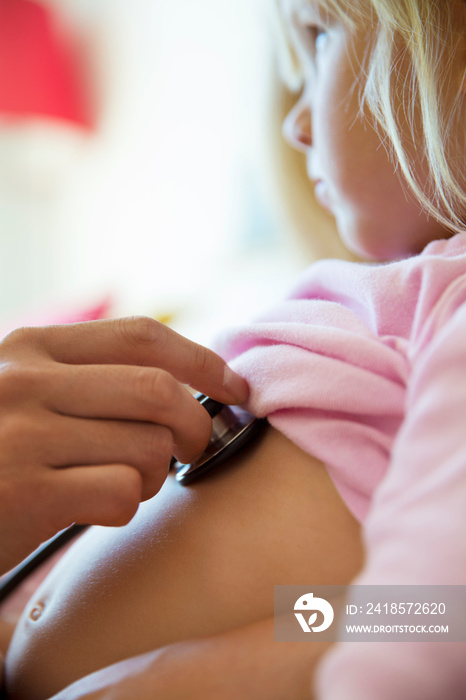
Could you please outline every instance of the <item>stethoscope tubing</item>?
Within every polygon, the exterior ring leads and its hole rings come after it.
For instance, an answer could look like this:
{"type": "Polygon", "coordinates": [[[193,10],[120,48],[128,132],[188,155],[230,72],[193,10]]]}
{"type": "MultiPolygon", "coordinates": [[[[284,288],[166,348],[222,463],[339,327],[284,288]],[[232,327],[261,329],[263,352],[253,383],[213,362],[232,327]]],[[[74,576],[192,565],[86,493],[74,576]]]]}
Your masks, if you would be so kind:
{"type": "Polygon", "coordinates": [[[12,570],[1,577],[0,582],[0,603],[4,601],[10,594],[18,588],[23,581],[37,569],[55,553],[90,526],[74,524],[60,532],[52,538],[41,545],[30,555],[12,570]]]}

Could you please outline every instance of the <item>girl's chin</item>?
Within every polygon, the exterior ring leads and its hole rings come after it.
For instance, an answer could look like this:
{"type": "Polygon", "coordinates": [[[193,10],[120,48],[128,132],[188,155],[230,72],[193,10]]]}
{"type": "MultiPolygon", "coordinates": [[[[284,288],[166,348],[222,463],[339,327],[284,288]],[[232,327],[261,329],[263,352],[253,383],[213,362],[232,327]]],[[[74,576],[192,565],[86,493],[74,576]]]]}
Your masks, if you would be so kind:
{"type": "Polygon", "coordinates": [[[389,262],[407,258],[420,254],[429,243],[435,240],[448,238],[455,234],[451,231],[447,231],[440,223],[426,217],[420,219],[418,212],[406,222],[401,222],[393,219],[390,215],[366,217],[357,214],[349,207],[342,205],[335,200],[333,213],[336,221],[341,241],[349,251],[364,260],[378,262],[389,262]]]}
{"type": "Polygon", "coordinates": [[[345,247],[353,254],[364,261],[381,262],[386,262],[395,260],[401,256],[391,249],[391,246],[385,246],[377,235],[376,225],[372,225],[369,232],[365,226],[363,231],[357,226],[352,221],[350,226],[347,220],[337,214],[336,215],[337,226],[341,240],[345,247]]]}

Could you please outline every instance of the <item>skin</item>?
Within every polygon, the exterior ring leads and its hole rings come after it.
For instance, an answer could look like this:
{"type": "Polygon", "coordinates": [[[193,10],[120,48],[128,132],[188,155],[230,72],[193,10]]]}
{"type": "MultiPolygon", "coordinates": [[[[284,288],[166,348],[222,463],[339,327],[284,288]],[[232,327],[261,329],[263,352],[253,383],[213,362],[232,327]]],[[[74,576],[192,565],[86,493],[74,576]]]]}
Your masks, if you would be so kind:
{"type": "MultiPolygon", "coordinates": [[[[169,477],[157,497],[146,504],[128,527],[110,532],[92,531],[64,565],[43,585],[26,610],[7,657],[6,674],[12,698],[37,700],[77,681],[54,699],[116,700],[123,697],[152,698],[235,698],[276,700],[312,697],[311,678],[317,659],[326,651],[307,644],[284,651],[273,643],[270,590],[274,583],[348,583],[361,568],[363,559],[359,527],[337,495],[324,466],[271,430],[258,447],[240,458],[234,466],[185,491],[169,477]],[[60,652],[60,665],[55,664],[57,648],[60,652]]],[[[283,4],[299,54],[306,69],[306,90],[284,126],[291,143],[305,153],[311,179],[319,182],[318,196],[335,216],[342,239],[350,249],[365,257],[387,260],[419,252],[430,240],[451,235],[436,222],[427,218],[406,191],[367,115],[361,119],[354,83],[364,51],[373,38],[368,29],[352,37],[338,21],[325,25],[316,3],[308,3],[312,11],[305,20],[296,13],[294,2],[284,0],[283,4]],[[325,27],[325,39],[315,41],[325,27]]],[[[417,175],[421,183],[426,175],[422,161],[417,175]]]]}
{"type": "MultiPolygon", "coordinates": [[[[302,451],[272,428],[260,441],[231,461],[229,466],[185,488],[170,476],[155,498],[142,505],[134,519],[125,528],[93,528],[69,551],[29,603],[15,633],[6,661],[7,686],[11,699],[43,700],[79,678],[127,658],[166,649],[164,655],[154,655],[155,670],[171,658],[169,667],[175,669],[176,660],[167,649],[183,642],[194,652],[196,639],[217,637],[220,645],[218,669],[205,668],[207,679],[226,669],[222,654],[241,656],[240,664],[254,676],[256,666],[271,661],[279,654],[273,641],[274,584],[347,584],[358,573],[364,560],[359,527],[338,494],[323,464],[302,451]],[[263,648],[258,658],[243,656],[245,648],[263,648]],[[244,639],[239,651],[240,629],[249,630],[244,639]]],[[[310,661],[323,651],[321,644],[294,645],[304,647],[296,657],[294,670],[297,685],[279,697],[308,697],[310,690],[310,661]]],[[[194,653],[200,664],[203,655],[199,649],[194,653]]]]}
{"type": "Polygon", "coordinates": [[[21,561],[43,541],[74,522],[117,526],[128,522],[136,511],[140,501],[152,497],[164,483],[172,453],[187,461],[202,452],[210,437],[211,421],[204,410],[181,383],[188,383],[222,401],[235,403],[246,399],[248,391],[245,381],[231,372],[216,354],[186,339],[151,319],[143,317],[41,328],[26,328],[15,331],[0,341],[0,572],[5,572],[21,561]]]}
{"type": "MultiPolygon", "coordinates": [[[[450,237],[451,233],[439,223],[425,214],[398,173],[373,125],[373,119],[366,113],[360,114],[358,80],[365,53],[372,43],[374,35],[371,27],[361,28],[354,34],[340,21],[324,14],[316,2],[299,3],[295,0],[283,0],[282,5],[294,48],[304,71],[304,91],[285,121],[283,131],[290,144],[305,154],[310,179],[317,184],[316,197],[335,217],[341,239],[348,249],[365,258],[380,260],[392,260],[420,252],[430,240],[450,237]]],[[[406,144],[409,153],[416,154],[417,166],[416,178],[422,185],[427,179],[426,165],[420,158],[421,149],[407,135],[406,144]]],[[[398,66],[400,85],[406,76],[406,64],[398,66]]],[[[399,103],[394,110],[402,119],[403,112],[399,103]]],[[[416,140],[422,143],[419,126],[416,140]]],[[[453,87],[459,83],[452,80],[453,87]]]]}

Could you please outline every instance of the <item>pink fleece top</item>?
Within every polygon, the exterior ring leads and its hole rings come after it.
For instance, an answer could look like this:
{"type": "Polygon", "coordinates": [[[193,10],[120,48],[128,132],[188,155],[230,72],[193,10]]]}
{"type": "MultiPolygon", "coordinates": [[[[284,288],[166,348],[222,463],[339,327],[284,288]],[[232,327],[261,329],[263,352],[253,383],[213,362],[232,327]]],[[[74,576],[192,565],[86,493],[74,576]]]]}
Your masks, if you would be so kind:
{"type": "MultiPolygon", "coordinates": [[[[367,555],[365,568],[356,582],[360,584],[466,584],[466,235],[459,234],[450,239],[431,242],[419,256],[388,264],[363,264],[332,260],[315,263],[302,277],[291,296],[252,325],[227,331],[219,340],[218,350],[251,385],[249,410],[264,417],[300,447],[324,462],[347,506],[362,523],[367,555]]],[[[355,643],[338,644],[324,659],[318,678],[318,697],[322,700],[453,700],[466,697],[466,645],[451,643],[355,643]]]]}

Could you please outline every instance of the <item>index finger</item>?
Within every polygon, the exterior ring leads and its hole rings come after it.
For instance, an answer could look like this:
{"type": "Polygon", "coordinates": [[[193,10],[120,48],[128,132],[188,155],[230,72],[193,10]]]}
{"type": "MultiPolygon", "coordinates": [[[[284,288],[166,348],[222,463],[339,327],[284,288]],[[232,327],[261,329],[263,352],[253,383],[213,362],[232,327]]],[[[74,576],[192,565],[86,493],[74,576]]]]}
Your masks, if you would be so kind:
{"type": "Polygon", "coordinates": [[[243,403],[248,395],[247,381],[232,371],[221,357],[211,350],[186,338],[163,324],[148,317],[129,317],[116,319],[23,329],[23,333],[30,334],[29,340],[39,344],[55,361],[68,364],[125,364],[157,367],[171,373],[179,382],[189,385],[223,403],[243,403]]]}

